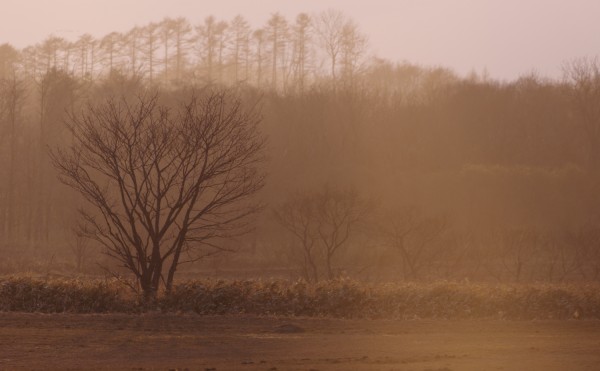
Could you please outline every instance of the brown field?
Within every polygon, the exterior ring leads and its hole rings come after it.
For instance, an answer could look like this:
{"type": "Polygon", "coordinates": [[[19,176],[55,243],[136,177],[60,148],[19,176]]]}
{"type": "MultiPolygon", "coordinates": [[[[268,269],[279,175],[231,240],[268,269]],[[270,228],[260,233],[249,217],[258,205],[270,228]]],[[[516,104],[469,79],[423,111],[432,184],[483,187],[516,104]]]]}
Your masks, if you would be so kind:
{"type": "Polygon", "coordinates": [[[390,320],[344,320],[340,319],[178,315],[153,314],[137,315],[110,314],[105,315],[41,314],[0,313],[0,369],[91,369],[158,370],[179,369],[200,370],[433,370],[600,370],[600,321],[514,321],[480,320],[457,321],[427,320],[396,321],[390,320]]]}

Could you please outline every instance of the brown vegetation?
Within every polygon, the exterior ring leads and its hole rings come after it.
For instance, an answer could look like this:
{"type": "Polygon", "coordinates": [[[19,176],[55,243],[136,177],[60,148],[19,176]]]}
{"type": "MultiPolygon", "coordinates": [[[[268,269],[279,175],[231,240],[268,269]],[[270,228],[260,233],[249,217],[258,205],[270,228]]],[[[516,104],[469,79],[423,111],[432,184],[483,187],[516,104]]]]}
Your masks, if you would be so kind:
{"type": "Polygon", "coordinates": [[[51,313],[92,313],[115,312],[136,313],[154,310],[166,312],[191,312],[205,315],[222,314],[240,314],[294,316],[320,316],[344,318],[379,318],[416,319],[420,318],[461,319],[489,318],[518,320],[527,319],[600,319],[600,292],[597,285],[495,285],[441,282],[428,284],[367,284],[345,279],[310,284],[304,281],[205,280],[182,283],[175,286],[172,291],[160,296],[156,303],[150,304],[131,294],[120,280],[46,280],[16,277],[1,279],[0,284],[0,311],[11,311],[51,313]]]}

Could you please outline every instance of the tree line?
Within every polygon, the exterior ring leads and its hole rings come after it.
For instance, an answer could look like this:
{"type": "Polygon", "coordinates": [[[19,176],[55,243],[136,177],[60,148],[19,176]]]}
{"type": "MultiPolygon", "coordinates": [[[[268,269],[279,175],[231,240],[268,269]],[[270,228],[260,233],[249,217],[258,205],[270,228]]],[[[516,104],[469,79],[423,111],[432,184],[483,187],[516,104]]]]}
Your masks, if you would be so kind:
{"type": "MultiPolygon", "coordinates": [[[[306,18],[306,44],[292,42],[298,31],[285,21],[287,32],[266,31],[260,49],[251,31],[249,55],[244,44],[236,50],[233,36],[221,37],[207,30],[220,22],[208,19],[197,27],[190,26],[178,58],[176,33],[148,48],[148,37],[100,46],[77,53],[63,46],[44,52],[40,45],[19,51],[7,45],[0,46],[0,244],[5,258],[0,269],[8,272],[27,267],[43,271],[62,264],[92,271],[98,249],[72,230],[81,219],[76,210],[85,204],[85,198],[59,184],[48,150],[72,145],[77,139],[67,124],[87,110],[88,103],[123,97],[129,100],[150,92],[158,93],[161,107],[176,107],[175,102],[189,101],[191,91],[220,87],[236,93],[242,107],[259,103],[262,118],[256,127],[268,138],[264,148],[267,160],[260,169],[268,175],[257,197],[264,206],[256,218],[256,229],[245,237],[230,241],[220,250],[241,250],[238,254],[213,255],[192,266],[202,270],[214,267],[262,272],[284,267],[286,274],[315,281],[346,274],[371,279],[460,279],[512,281],[542,280],[549,281],[596,280],[600,278],[600,241],[597,198],[600,149],[600,62],[590,58],[566,62],[564,80],[552,80],[529,74],[513,81],[500,82],[475,73],[462,77],[445,68],[431,68],[371,58],[340,43],[325,43],[342,26],[356,25],[336,11],[306,18]],[[343,19],[327,32],[316,24],[335,18],[343,19]],[[200,29],[211,34],[209,43],[200,47],[200,29]],[[197,33],[194,43],[187,39],[197,33]]],[[[233,20],[219,32],[231,35],[233,20]]]]}
{"type": "Polygon", "coordinates": [[[254,29],[243,16],[239,15],[228,21],[209,16],[198,24],[193,24],[184,18],[166,18],[161,21],[135,27],[126,32],[112,32],[97,39],[85,33],[73,42],[56,36],[50,36],[38,44],[18,50],[7,44],[0,46],[0,58],[3,62],[0,72],[0,77],[8,77],[14,69],[21,75],[34,79],[38,79],[52,69],[61,70],[83,80],[95,81],[117,71],[125,75],[147,79],[150,83],[168,86],[189,83],[245,84],[282,91],[303,91],[306,87],[325,79],[332,84],[352,84],[368,56],[368,41],[355,22],[339,11],[330,10],[317,14],[300,13],[292,21],[277,13],[272,14],[265,25],[254,29]]]}

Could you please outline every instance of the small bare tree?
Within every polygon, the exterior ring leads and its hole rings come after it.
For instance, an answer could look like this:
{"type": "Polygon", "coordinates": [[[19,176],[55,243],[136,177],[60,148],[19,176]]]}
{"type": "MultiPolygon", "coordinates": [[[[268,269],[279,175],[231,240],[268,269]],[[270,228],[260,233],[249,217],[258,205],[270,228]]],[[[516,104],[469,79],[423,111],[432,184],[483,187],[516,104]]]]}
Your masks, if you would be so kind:
{"type": "Polygon", "coordinates": [[[583,58],[571,61],[563,66],[564,77],[569,84],[570,90],[569,90],[573,105],[574,112],[578,117],[579,129],[581,132],[581,138],[585,141],[588,160],[588,164],[592,170],[596,170],[600,164],[600,84],[600,61],[596,58],[583,58]]]}
{"type": "Polygon", "coordinates": [[[419,279],[423,269],[444,255],[442,248],[439,244],[440,239],[449,228],[446,217],[441,216],[425,217],[414,207],[406,207],[393,210],[386,213],[382,222],[381,232],[389,246],[399,253],[402,266],[402,271],[405,279],[414,280],[419,279]]]}
{"type": "Polygon", "coordinates": [[[508,275],[509,279],[515,282],[522,282],[526,275],[531,276],[534,272],[536,263],[544,249],[547,241],[541,233],[533,229],[501,229],[495,238],[498,242],[498,248],[501,266],[508,275]]]}
{"type": "Polygon", "coordinates": [[[263,186],[264,176],[259,169],[264,141],[257,127],[259,119],[254,109],[245,109],[238,98],[223,92],[206,92],[199,96],[194,96],[174,109],[159,105],[157,96],[141,96],[134,102],[110,99],[100,105],[90,105],[79,114],[71,116],[69,125],[74,141],[70,148],[54,150],[50,155],[62,182],[79,192],[93,208],[81,211],[84,221],[90,226],[83,231],[87,237],[100,243],[108,254],[134,274],[147,299],[154,299],[162,280],[168,291],[172,287],[174,275],[180,264],[197,260],[207,253],[200,247],[219,249],[218,239],[238,235],[248,230],[248,217],[260,208],[251,198],[263,186]]]}
{"type": "Polygon", "coordinates": [[[315,20],[314,27],[320,46],[326,54],[330,61],[330,71],[332,80],[335,86],[337,79],[336,73],[340,56],[343,50],[344,27],[348,21],[342,12],[331,9],[320,14],[315,20]]]}
{"type": "Polygon", "coordinates": [[[315,196],[318,225],[317,230],[319,239],[324,249],[326,270],[328,279],[333,279],[334,277],[332,266],[334,255],[347,244],[352,235],[356,232],[359,223],[363,221],[372,209],[371,203],[365,200],[355,191],[351,189],[337,189],[326,187],[323,191],[316,194],[315,196]]]}
{"type": "Polygon", "coordinates": [[[288,200],[277,208],[274,212],[276,220],[280,225],[290,232],[299,243],[299,249],[301,253],[302,259],[301,267],[304,278],[310,282],[315,282],[319,280],[319,271],[317,267],[318,256],[317,255],[317,242],[316,229],[317,221],[315,217],[314,202],[309,200],[309,196],[298,193],[288,198],[288,200]]]}
{"type": "Polygon", "coordinates": [[[304,259],[303,268],[307,280],[319,281],[319,265],[325,270],[325,274],[328,279],[336,278],[333,267],[334,258],[347,244],[361,222],[365,219],[372,209],[371,203],[364,199],[355,190],[344,190],[325,186],[322,190],[294,195],[285,203],[275,210],[275,217],[279,224],[289,231],[299,240],[304,259]]]}
{"type": "Polygon", "coordinates": [[[86,235],[83,231],[84,229],[77,228],[73,230],[73,238],[69,245],[69,246],[75,257],[77,271],[81,272],[89,253],[90,242],[86,235]]]}
{"type": "Polygon", "coordinates": [[[597,281],[600,277],[600,229],[594,226],[583,226],[576,230],[572,231],[568,231],[565,237],[565,242],[567,251],[562,263],[564,273],[577,273],[580,279],[587,281],[597,281]]]}

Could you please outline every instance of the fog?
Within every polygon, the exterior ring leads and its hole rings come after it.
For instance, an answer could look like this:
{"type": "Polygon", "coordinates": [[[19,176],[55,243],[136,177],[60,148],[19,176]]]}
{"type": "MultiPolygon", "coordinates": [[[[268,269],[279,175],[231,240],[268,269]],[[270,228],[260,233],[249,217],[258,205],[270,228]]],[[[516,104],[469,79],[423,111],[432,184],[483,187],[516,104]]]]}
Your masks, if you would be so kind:
{"type": "Polygon", "coordinates": [[[479,370],[483,369],[588,370],[599,364],[600,266],[600,60],[597,56],[600,3],[593,1],[367,1],[113,1],[6,1],[0,14],[0,335],[0,369],[202,369],[206,370],[355,369],[479,370]]]}
{"type": "Polygon", "coordinates": [[[369,281],[468,280],[491,282],[568,282],[600,279],[600,254],[595,246],[600,238],[596,200],[599,116],[595,110],[599,72],[593,35],[599,27],[593,18],[597,3],[581,1],[574,5],[556,1],[502,2],[375,1],[367,8],[360,2],[300,2],[262,1],[257,5],[235,0],[199,6],[197,2],[64,2],[10,2],[0,17],[0,90],[2,139],[0,200],[1,244],[6,256],[0,268],[5,274],[26,270],[42,273],[98,275],[119,265],[101,237],[80,231],[82,207],[93,216],[95,204],[77,187],[68,188],[54,156],[82,141],[72,129],[77,118],[111,98],[132,102],[135,97],[157,95],[157,106],[173,110],[199,94],[225,89],[261,117],[257,130],[265,141],[259,166],[251,169],[265,179],[251,196],[258,209],[249,216],[244,232],[217,236],[215,244],[199,239],[197,255],[181,267],[181,277],[209,275],[239,277],[272,276],[312,281],[347,276],[369,281]]]}
{"type": "MultiPolygon", "coordinates": [[[[152,287],[157,290],[163,264],[171,264],[181,277],[205,276],[302,278],[311,281],[347,276],[368,281],[467,280],[490,282],[566,282],[600,280],[599,232],[596,196],[600,115],[596,109],[600,77],[596,58],[563,59],[561,79],[547,79],[534,72],[512,80],[498,79],[484,71],[462,75],[450,68],[386,59],[374,54],[373,40],[358,20],[339,10],[294,14],[272,13],[260,27],[241,16],[223,19],[209,14],[200,20],[164,17],[145,24],[135,19],[128,29],[70,39],[50,34],[37,43],[19,47],[4,43],[0,49],[2,151],[1,242],[5,257],[0,268],[5,273],[101,274],[104,269],[156,281],[152,287]],[[113,164],[128,159],[119,151],[99,157],[107,148],[96,138],[130,129],[102,122],[105,113],[125,126],[129,119],[109,104],[116,99],[133,113],[146,108],[153,120],[184,137],[201,136],[206,143],[222,134],[194,134],[160,112],[165,109],[196,120],[184,112],[216,108],[204,96],[223,89],[239,102],[236,141],[238,160],[226,173],[242,172],[240,183],[199,175],[204,192],[189,205],[198,217],[180,219],[176,192],[168,184],[187,184],[191,175],[181,175],[176,167],[168,180],[140,165],[124,163],[112,174],[113,164]],[[214,184],[226,184],[236,196],[223,202],[214,184]],[[157,188],[139,188],[138,178],[157,183],[157,188]],[[119,201],[118,192],[149,203],[119,201]],[[258,116],[256,135],[247,127],[258,116]],[[177,260],[182,252],[189,254],[185,265],[177,260]],[[76,155],[70,159],[59,154],[72,150],[76,155]],[[129,249],[137,249],[137,260],[131,260],[129,249]],[[96,218],[109,216],[104,225],[96,218]],[[187,230],[206,231],[197,236],[187,230]],[[156,266],[150,252],[156,252],[156,266]]],[[[140,141],[148,148],[161,148],[154,135],[140,141]]],[[[228,127],[232,122],[200,121],[216,128],[228,127]]],[[[153,162],[171,164],[179,157],[157,157],[153,162]]],[[[147,129],[173,139],[158,125],[147,129]]],[[[520,61],[526,53],[516,53],[510,60],[520,61]]],[[[132,139],[143,134],[132,125],[132,139]]],[[[125,141],[129,156],[137,150],[125,141]]],[[[231,153],[225,148],[215,147],[215,153],[231,153]]],[[[117,135],[106,143],[122,143],[117,135]]],[[[426,44],[429,36],[414,38],[426,44]]]]}

